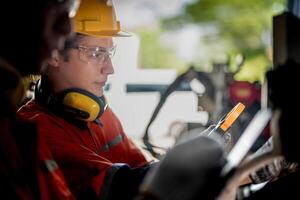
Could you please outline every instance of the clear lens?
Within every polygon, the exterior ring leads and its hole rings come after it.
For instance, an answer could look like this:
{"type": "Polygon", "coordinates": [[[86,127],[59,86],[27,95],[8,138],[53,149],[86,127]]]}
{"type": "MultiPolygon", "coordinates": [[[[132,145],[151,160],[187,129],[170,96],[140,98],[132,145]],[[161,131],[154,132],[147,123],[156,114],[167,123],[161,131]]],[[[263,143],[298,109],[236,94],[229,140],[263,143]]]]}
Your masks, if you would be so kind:
{"type": "Polygon", "coordinates": [[[115,44],[114,46],[110,48],[98,47],[92,47],[82,46],[78,46],[79,54],[80,59],[85,62],[90,63],[98,64],[102,64],[108,60],[108,59],[113,57],[115,53],[116,48],[115,44]]]}

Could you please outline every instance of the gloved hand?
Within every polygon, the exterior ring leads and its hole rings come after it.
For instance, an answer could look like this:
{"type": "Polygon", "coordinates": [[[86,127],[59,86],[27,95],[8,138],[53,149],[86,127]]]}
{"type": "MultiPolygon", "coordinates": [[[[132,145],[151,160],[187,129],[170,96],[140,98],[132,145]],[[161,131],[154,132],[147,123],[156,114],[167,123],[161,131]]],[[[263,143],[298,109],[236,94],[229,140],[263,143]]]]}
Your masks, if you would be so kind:
{"type": "Polygon", "coordinates": [[[141,194],[138,199],[178,200],[207,199],[214,199],[218,194],[223,186],[225,181],[219,176],[221,169],[225,162],[224,154],[220,144],[213,139],[206,136],[199,136],[197,137],[191,138],[176,145],[167,153],[160,163],[151,170],[147,175],[141,187],[141,194]]]}
{"type": "Polygon", "coordinates": [[[142,167],[132,168],[127,165],[123,163],[116,163],[109,169],[111,175],[106,177],[108,179],[107,180],[111,179],[111,181],[107,181],[107,184],[102,191],[101,199],[110,200],[120,200],[118,199],[127,200],[131,200],[137,195],[139,186],[145,176],[145,175],[151,167],[155,165],[155,163],[147,165],[142,167]],[[111,172],[114,171],[113,173],[111,172]]]}

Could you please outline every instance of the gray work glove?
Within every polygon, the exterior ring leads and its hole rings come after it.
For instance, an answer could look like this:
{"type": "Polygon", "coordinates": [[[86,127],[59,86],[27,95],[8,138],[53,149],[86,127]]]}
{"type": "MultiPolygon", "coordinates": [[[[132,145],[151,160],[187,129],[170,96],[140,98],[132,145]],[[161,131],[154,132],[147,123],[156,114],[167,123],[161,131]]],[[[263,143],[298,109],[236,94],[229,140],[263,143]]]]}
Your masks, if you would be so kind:
{"type": "Polygon", "coordinates": [[[149,172],[141,186],[141,196],[137,199],[178,200],[207,199],[214,199],[219,193],[225,182],[219,175],[221,169],[225,162],[224,152],[219,143],[213,139],[206,136],[198,136],[181,142],[168,152],[159,164],[156,166],[149,172]]]}

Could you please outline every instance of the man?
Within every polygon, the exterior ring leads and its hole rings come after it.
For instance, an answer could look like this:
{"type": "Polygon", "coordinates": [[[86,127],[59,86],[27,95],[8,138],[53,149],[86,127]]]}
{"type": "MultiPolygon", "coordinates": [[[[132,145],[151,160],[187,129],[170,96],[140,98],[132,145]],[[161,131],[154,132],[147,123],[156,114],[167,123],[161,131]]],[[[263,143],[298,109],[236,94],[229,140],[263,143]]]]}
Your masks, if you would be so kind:
{"type": "Polygon", "coordinates": [[[64,1],[49,0],[42,1],[36,0],[29,0],[27,1],[1,1],[0,10],[1,21],[0,74],[0,125],[1,129],[0,134],[0,192],[1,198],[14,199],[73,199],[72,195],[67,187],[61,174],[51,156],[42,139],[35,134],[36,130],[34,124],[27,124],[16,121],[14,117],[16,109],[24,94],[24,87],[21,80],[22,76],[28,75],[30,73],[38,73],[39,69],[43,64],[46,59],[50,57],[54,48],[61,48],[66,38],[71,32],[71,22],[70,17],[76,13],[76,6],[80,2],[73,0],[62,0],[64,1]]]}
{"type": "MultiPolygon", "coordinates": [[[[275,153],[283,155],[286,160],[293,163],[300,163],[299,144],[299,138],[297,122],[299,124],[297,116],[300,111],[298,104],[298,98],[294,96],[293,90],[289,90],[289,88],[293,88],[299,78],[300,69],[300,65],[291,59],[282,65],[267,73],[267,78],[270,92],[269,95],[273,108],[273,115],[271,127],[273,136],[274,148],[275,153]]],[[[286,175],[273,182],[268,183],[263,189],[255,193],[248,198],[252,200],[261,199],[265,199],[271,197],[276,197],[276,199],[297,199],[299,195],[300,171],[298,171],[286,175]]]]}
{"type": "Polygon", "coordinates": [[[19,109],[18,116],[24,120],[35,121],[38,125],[39,134],[46,139],[47,144],[63,172],[72,190],[78,199],[132,199],[137,192],[138,186],[147,170],[147,162],[141,152],[125,134],[120,122],[113,112],[106,104],[103,95],[103,88],[109,75],[114,72],[111,60],[115,50],[112,37],[121,35],[119,24],[115,19],[114,9],[111,1],[101,0],[83,0],[75,18],[77,34],[73,40],[68,41],[64,50],[53,56],[41,80],[36,89],[36,99],[19,109]]]}

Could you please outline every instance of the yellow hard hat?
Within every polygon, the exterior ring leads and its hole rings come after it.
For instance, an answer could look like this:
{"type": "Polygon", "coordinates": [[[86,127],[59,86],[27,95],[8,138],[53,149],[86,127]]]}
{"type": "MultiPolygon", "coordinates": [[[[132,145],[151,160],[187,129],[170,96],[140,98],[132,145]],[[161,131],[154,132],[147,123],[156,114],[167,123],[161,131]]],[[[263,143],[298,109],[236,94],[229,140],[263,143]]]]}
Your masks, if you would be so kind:
{"type": "Polygon", "coordinates": [[[107,36],[112,37],[127,37],[131,34],[120,30],[120,21],[117,21],[114,6],[112,0],[81,0],[80,6],[75,17],[75,32],[87,35],[99,37],[107,36]]]}

